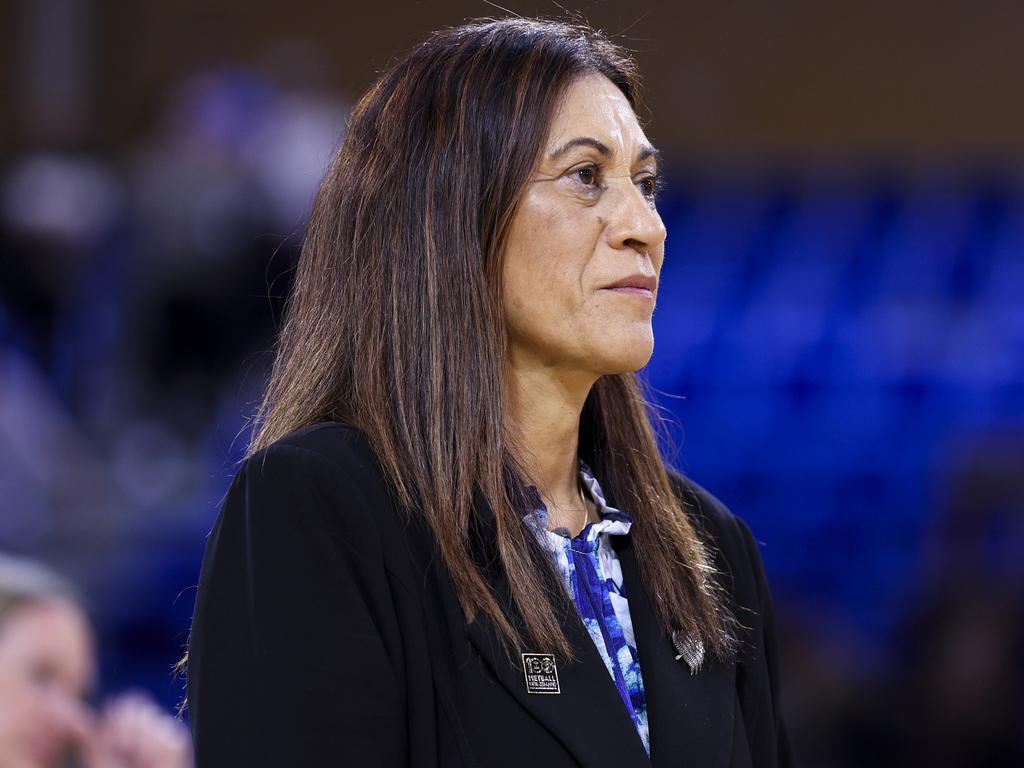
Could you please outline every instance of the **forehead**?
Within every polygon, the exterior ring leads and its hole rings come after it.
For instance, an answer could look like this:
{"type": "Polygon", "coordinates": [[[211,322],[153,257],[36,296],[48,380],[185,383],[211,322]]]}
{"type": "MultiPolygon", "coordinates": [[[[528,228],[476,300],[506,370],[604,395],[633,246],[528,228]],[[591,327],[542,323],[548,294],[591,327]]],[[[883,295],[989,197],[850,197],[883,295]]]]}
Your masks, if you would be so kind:
{"type": "Polygon", "coordinates": [[[569,85],[553,118],[547,141],[547,148],[551,150],[576,137],[588,136],[599,140],[613,150],[616,155],[632,158],[637,147],[648,144],[648,140],[638,122],[635,114],[624,94],[605,76],[598,74],[589,74],[574,79],[569,85]]]}

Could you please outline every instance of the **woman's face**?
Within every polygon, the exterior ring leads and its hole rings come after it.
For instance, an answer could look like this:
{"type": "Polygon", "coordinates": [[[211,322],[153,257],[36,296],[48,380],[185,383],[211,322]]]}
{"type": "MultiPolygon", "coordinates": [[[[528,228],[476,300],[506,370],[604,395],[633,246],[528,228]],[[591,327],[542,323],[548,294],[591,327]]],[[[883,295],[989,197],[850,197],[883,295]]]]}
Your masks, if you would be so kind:
{"type": "Polygon", "coordinates": [[[637,370],[645,365],[653,352],[652,320],[666,232],[653,200],[657,160],[624,94],[603,75],[589,75],[576,79],[569,87],[551,127],[536,168],[511,225],[503,263],[503,299],[509,333],[511,364],[598,376],[637,370]]]}
{"type": "Polygon", "coordinates": [[[0,626],[0,768],[42,768],[56,763],[74,733],[82,729],[87,716],[83,698],[91,686],[94,672],[91,634],[84,617],[78,608],[65,600],[51,599],[30,602],[16,608],[0,626]]]}

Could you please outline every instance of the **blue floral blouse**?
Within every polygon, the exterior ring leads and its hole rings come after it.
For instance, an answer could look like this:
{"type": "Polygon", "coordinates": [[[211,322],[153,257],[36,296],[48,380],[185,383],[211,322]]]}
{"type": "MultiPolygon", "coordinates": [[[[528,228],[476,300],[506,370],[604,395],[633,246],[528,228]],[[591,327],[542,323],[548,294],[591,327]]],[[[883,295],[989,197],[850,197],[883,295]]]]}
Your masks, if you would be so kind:
{"type": "Polygon", "coordinates": [[[607,504],[599,484],[587,464],[580,459],[580,474],[597,508],[600,520],[588,523],[575,538],[569,538],[562,530],[548,531],[548,512],[534,486],[530,487],[536,508],[523,516],[534,530],[542,545],[552,553],[564,584],[601,656],[649,754],[650,750],[645,693],[621,569],[609,536],[627,534],[633,522],[632,516],[607,504]]]}

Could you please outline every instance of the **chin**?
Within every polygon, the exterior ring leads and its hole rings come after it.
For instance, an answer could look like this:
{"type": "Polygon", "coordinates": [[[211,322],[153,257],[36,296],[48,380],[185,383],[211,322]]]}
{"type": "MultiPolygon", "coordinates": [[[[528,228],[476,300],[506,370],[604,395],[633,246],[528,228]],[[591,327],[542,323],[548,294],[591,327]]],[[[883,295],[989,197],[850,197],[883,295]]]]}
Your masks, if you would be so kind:
{"type": "Polygon", "coordinates": [[[605,374],[635,372],[646,366],[652,356],[654,347],[653,335],[649,332],[645,334],[635,334],[607,340],[601,345],[600,352],[601,368],[605,374]]]}

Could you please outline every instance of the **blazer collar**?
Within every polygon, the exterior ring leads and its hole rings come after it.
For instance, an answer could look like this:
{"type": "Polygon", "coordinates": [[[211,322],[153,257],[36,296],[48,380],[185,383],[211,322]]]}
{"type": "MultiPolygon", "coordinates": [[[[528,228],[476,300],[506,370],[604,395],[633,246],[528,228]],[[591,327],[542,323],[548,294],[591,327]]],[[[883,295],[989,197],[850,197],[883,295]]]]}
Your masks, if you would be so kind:
{"type": "MultiPolygon", "coordinates": [[[[528,694],[521,659],[506,657],[497,626],[482,612],[467,627],[468,638],[509,693],[556,737],[582,766],[614,765],[618,768],[641,768],[694,765],[716,768],[729,765],[736,714],[735,669],[708,658],[697,674],[691,674],[686,662],[675,659],[676,651],[669,635],[660,629],[651,597],[641,579],[632,544],[632,536],[611,537],[622,569],[645,688],[652,753],[649,758],[634,725],[597,650],[579,615],[574,612],[564,623],[566,634],[579,660],[573,664],[557,663],[560,694],[528,694]]],[[[494,565],[483,569],[497,599],[512,623],[525,635],[523,620],[514,607],[508,581],[498,561],[489,557],[482,561],[494,565]]],[[[478,491],[476,498],[480,543],[489,554],[495,552],[493,511],[478,491]]],[[[549,649],[526,648],[526,652],[545,652],[549,649]]]]}

